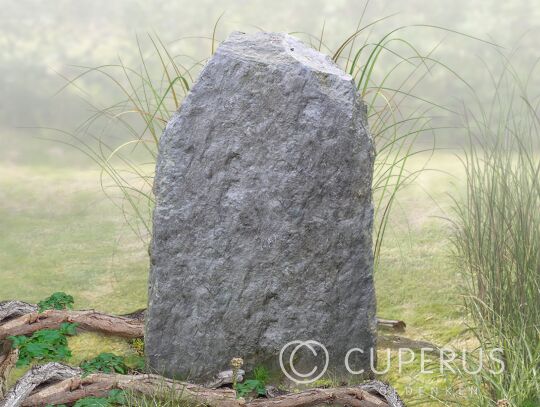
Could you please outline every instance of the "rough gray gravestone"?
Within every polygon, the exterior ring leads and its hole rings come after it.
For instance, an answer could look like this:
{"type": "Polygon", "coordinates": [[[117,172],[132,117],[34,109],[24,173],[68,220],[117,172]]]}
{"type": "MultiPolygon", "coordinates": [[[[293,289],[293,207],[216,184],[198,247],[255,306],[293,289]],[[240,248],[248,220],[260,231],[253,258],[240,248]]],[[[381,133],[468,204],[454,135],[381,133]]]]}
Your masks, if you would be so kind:
{"type": "Polygon", "coordinates": [[[353,80],[327,57],[286,34],[262,33],[252,35],[233,33],[219,48],[204,68],[180,109],[170,121],[161,139],[155,182],[156,205],[154,219],[148,313],[145,341],[149,366],[165,375],[203,380],[226,368],[232,356],[244,357],[248,368],[255,363],[277,363],[279,351],[288,341],[312,339],[324,343],[330,355],[330,367],[343,368],[345,352],[354,347],[366,349],[366,356],[354,365],[355,370],[368,366],[368,349],[375,344],[375,300],[373,282],[371,185],[374,154],[373,142],[367,130],[365,107],[356,91],[353,80]]]}

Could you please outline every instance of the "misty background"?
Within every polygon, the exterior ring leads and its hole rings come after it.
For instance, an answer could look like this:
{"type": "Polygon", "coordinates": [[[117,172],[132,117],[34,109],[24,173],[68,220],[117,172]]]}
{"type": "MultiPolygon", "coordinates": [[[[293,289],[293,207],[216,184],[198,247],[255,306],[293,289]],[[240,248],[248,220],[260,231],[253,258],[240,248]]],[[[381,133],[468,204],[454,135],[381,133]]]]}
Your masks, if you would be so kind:
{"type": "MultiPolygon", "coordinates": [[[[0,161],[21,164],[85,165],[90,163],[77,149],[40,138],[70,139],[68,135],[43,129],[52,128],[70,132],[92,115],[96,106],[107,106],[117,102],[121,97],[115,87],[101,75],[87,74],[73,85],[65,87],[67,82],[88,68],[120,63],[136,69],[140,68],[138,40],[144,55],[153,53],[147,34],[156,35],[176,54],[187,60],[202,61],[210,55],[212,31],[217,20],[223,14],[216,31],[216,42],[224,39],[232,30],[248,31],[260,30],[293,32],[305,41],[314,41],[316,46],[324,25],[323,43],[332,51],[356,30],[364,9],[363,25],[384,17],[389,18],[373,26],[371,35],[375,39],[400,26],[423,24],[439,26],[500,45],[500,48],[452,32],[423,27],[409,27],[398,34],[425,53],[435,48],[434,57],[473,86],[479,99],[489,103],[491,87],[488,69],[496,72],[504,63],[500,54],[510,55],[513,49],[512,63],[525,78],[540,54],[539,35],[540,5],[534,1],[462,0],[453,1],[397,0],[370,2],[346,0],[323,1],[319,0],[225,1],[146,0],[142,1],[111,0],[22,0],[16,1],[0,0],[0,161]]],[[[435,68],[416,91],[418,95],[444,105],[457,107],[474,103],[470,90],[445,69],[435,68]]],[[[103,132],[102,137],[121,140],[123,136],[112,130],[103,132]]],[[[453,145],[455,135],[447,133],[443,144],[453,145]]]]}

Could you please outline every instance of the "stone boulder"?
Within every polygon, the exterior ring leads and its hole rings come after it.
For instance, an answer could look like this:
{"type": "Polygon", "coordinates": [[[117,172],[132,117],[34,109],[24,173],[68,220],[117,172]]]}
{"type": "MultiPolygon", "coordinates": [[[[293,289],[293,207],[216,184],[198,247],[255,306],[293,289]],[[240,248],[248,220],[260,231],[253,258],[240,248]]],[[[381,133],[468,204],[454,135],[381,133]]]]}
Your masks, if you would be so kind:
{"type": "Polygon", "coordinates": [[[351,78],[327,57],[287,34],[267,33],[248,34],[234,32],[219,48],[206,65],[181,107],[168,124],[161,138],[155,183],[156,201],[149,287],[149,302],[145,340],[149,367],[165,375],[204,380],[227,368],[231,357],[243,357],[248,369],[256,363],[276,365],[281,347],[293,340],[315,340],[325,345],[330,355],[330,368],[344,370],[344,356],[350,348],[357,347],[367,350],[353,368],[368,367],[369,348],[375,346],[375,299],[373,282],[372,231],[373,215],[371,189],[374,154],[373,142],[367,127],[365,107],[351,78]]]}

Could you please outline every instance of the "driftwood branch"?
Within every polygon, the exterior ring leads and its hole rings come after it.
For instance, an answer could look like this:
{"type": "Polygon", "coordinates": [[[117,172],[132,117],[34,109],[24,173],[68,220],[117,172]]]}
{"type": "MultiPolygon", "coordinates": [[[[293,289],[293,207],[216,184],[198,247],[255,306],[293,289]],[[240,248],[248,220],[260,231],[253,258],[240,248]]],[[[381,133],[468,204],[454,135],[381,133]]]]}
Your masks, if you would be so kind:
{"type": "Polygon", "coordinates": [[[27,314],[34,313],[38,311],[38,306],[35,304],[30,304],[25,302],[12,300],[13,301],[4,301],[0,302],[0,322],[27,314]]]}
{"type": "Polygon", "coordinates": [[[238,406],[234,391],[230,389],[224,389],[214,390],[189,383],[176,381],[156,375],[130,375],[106,374],[98,373],[83,378],[67,379],[47,387],[25,399],[21,406],[40,406],[62,404],[69,404],[87,396],[106,397],[110,390],[118,389],[151,396],[178,394],[187,399],[193,399],[203,403],[207,403],[222,406],[238,406]]]}
{"type": "Polygon", "coordinates": [[[16,407],[21,406],[24,401],[32,392],[35,388],[44,383],[51,381],[63,380],[82,375],[82,370],[78,368],[74,368],[60,363],[49,363],[44,365],[33,367],[7,392],[5,397],[0,403],[0,407],[16,407]]]}
{"type": "MultiPolygon", "coordinates": [[[[106,397],[111,390],[116,389],[128,391],[132,393],[157,397],[169,395],[173,392],[183,397],[204,404],[227,407],[303,407],[314,406],[326,403],[339,404],[355,407],[402,407],[404,404],[391,404],[370,392],[378,392],[377,388],[345,387],[330,389],[313,389],[298,393],[292,393],[269,399],[261,398],[246,402],[242,399],[237,399],[234,391],[228,388],[212,389],[189,383],[169,379],[156,375],[127,375],[96,373],[83,378],[81,370],[58,363],[49,363],[32,369],[19,380],[0,404],[1,407],[42,406],[60,404],[70,404],[84,397],[106,397]]],[[[386,394],[385,385],[381,383],[386,394]]]]}
{"type": "Polygon", "coordinates": [[[405,405],[394,388],[387,384],[377,380],[373,380],[366,383],[361,384],[360,387],[361,389],[370,393],[378,394],[379,396],[383,397],[389,407],[405,407],[405,405]]]}
{"type": "Polygon", "coordinates": [[[39,330],[46,329],[58,329],[63,322],[68,322],[77,323],[79,329],[98,332],[128,338],[136,338],[143,337],[144,333],[144,323],[141,319],[123,316],[114,316],[91,310],[80,311],[64,310],[47,310],[42,313],[32,313],[23,315],[0,324],[0,340],[4,339],[12,335],[27,335],[39,330]]]}
{"type": "Polygon", "coordinates": [[[305,407],[318,406],[323,404],[340,405],[355,407],[388,407],[389,405],[381,399],[365,391],[360,387],[338,387],[340,388],[322,389],[313,389],[297,393],[286,394],[272,399],[256,399],[248,403],[246,407],[305,407]]]}

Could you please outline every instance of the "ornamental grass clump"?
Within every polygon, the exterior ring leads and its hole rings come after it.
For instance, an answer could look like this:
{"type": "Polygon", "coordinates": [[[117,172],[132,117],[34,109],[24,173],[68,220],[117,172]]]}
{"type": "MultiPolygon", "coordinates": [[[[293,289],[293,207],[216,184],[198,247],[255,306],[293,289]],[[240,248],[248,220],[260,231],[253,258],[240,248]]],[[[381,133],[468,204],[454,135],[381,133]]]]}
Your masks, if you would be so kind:
{"type": "Polygon", "coordinates": [[[456,219],[453,241],[454,257],[464,276],[465,304],[473,324],[472,330],[480,346],[484,351],[501,348],[505,367],[502,374],[493,374],[487,368],[469,378],[481,389],[473,405],[490,407],[500,400],[505,400],[509,406],[540,406],[540,181],[540,136],[539,97],[530,95],[511,66],[507,64],[501,76],[494,79],[495,97],[491,104],[477,114],[468,113],[468,127],[471,142],[464,160],[467,182],[466,199],[455,203],[456,219]]]}

